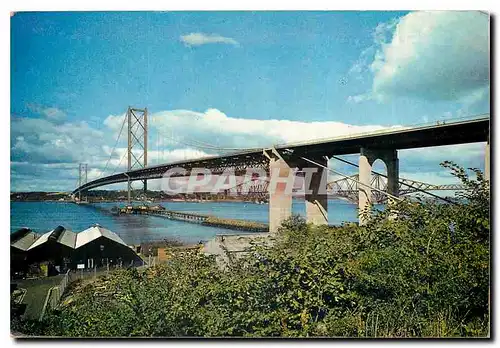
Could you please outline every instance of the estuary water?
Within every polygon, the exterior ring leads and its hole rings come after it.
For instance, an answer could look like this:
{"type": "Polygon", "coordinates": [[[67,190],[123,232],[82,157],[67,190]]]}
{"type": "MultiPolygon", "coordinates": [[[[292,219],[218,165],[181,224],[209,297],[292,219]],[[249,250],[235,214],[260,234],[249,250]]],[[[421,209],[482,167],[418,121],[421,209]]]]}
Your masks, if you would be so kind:
{"type": "MultiPolygon", "coordinates": [[[[116,216],[111,213],[111,208],[125,203],[104,203],[81,205],[65,202],[11,202],[11,233],[23,227],[27,227],[39,233],[44,233],[51,230],[60,225],[75,232],[79,232],[96,223],[116,233],[128,244],[138,244],[142,242],[167,239],[176,240],[186,243],[194,243],[201,240],[205,241],[211,239],[217,234],[226,234],[245,233],[240,231],[210,227],[179,221],[171,220],[161,217],[141,215],[124,215],[116,216]]],[[[160,202],[164,207],[169,210],[206,214],[224,218],[242,219],[268,223],[268,205],[240,202],[160,202]]],[[[346,222],[357,221],[357,205],[341,200],[328,200],[328,215],[330,224],[337,225],[346,222]]],[[[292,206],[292,212],[305,216],[305,205],[303,200],[294,200],[292,206]]]]}

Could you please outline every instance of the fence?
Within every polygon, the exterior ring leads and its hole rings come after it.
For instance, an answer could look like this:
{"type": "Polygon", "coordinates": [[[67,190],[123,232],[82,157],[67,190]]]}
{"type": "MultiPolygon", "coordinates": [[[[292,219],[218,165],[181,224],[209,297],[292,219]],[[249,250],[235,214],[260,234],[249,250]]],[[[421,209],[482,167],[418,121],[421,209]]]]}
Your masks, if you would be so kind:
{"type": "Polygon", "coordinates": [[[47,295],[45,299],[44,305],[39,319],[41,321],[47,309],[47,307],[54,308],[57,306],[61,297],[70,281],[69,269],[62,279],[59,285],[53,287],[48,290],[47,295]]]}
{"type": "MultiPolygon", "coordinates": [[[[49,289],[47,293],[42,311],[39,320],[41,321],[46,313],[47,309],[51,309],[56,308],[69,283],[79,280],[94,278],[94,279],[102,275],[107,274],[111,271],[123,268],[132,266],[132,264],[128,265],[115,265],[112,267],[107,266],[99,269],[95,268],[89,270],[81,271],[77,270],[73,271],[69,270],[67,272],[62,279],[59,285],[53,287],[49,289]]],[[[154,265],[156,257],[155,259],[154,256],[152,261],[150,258],[150,263],[152,262],[154,265]]]]}

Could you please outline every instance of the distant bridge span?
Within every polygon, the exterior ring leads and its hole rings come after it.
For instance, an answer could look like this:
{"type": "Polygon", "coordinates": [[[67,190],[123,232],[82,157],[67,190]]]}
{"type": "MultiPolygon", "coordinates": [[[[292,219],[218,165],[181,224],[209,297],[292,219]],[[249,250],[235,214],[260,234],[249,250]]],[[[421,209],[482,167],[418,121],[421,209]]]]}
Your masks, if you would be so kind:
{"type": "MultiPolygon", "coordinates": [[[[359,179],[359,174],[356,174],[348,178],[339,179],[327,184],[328,192],[333,196],[345,198],[352,202],[358,203],[359,199],[359,186],[357,182],[359,179]]],[[[452,184],[436,185],[408,179],[403,178],[399,178],[399,187],[398,189],[399,195],[405,195],[422,191],[457,191],[466,189],[462,184],[452,184]]],[[[371,187],[386,192],[388,187],[386,178],[379,174],[372,174],[371,183],[371,187]]],[[[378,191],[372,191],[372,203],[382,203],[387,200],[387,196],[378,191]]]]}
{"type": "MultiPolygon", "coordinates": [[[[398,195],[399,168],[397,150],[488,141],[486,153],[489,157],[489,136],[490,118],[488,114],[478,118],[414,127],[400,127],[382,131],[280,145],[267,149],[251,149],[219,156],[213,156],[152,166],[104,177],[87,183],[75,189],[72,194],[106,185],[143,180],[160,179],[167,170],[180,166],[186,170],[185,175],[177,174],[170,177],[188,176],[193,168],[208,168],[214,174],[221,174],[227,169],[233,170],[236,175],[244,175],[247,168],[261,168],[270,173],[276,170],[310,166],[300,158],[308,158],[326,164],[324,156],[330,157],[335,155],[360,154],[359,169],[359,180],[366,185],[371,185],[371,170],[373,162],[377,159],[384,161],[387,167],[388,175],[387,192],[398,195]]],[[[291,199],[282,198],[283,193],[277,193],[275,199],[270,196],[270,231],[276,231],[282,220],[291,214],[291,199]]],[[[306,198],[308,218],[312,223],[325,223],[326,198],[314,193],[306,198]]],[[[359,202],[360,208],[365,207],[371,199],[370,189],[360,189],[359,202]],[[364,198],[360,194],[364,191],[364,198]]],[[[486,167],[486,177],[489,178],[489,160],[486,167]]]]}
{"type": "MultiPolygon", "coordinates": [[[[359,199],[359,173],[346,178],[338,179],[327,183],[327,192],[329,198],[344,198],[353,203],[358,203],[359,199]]],[[[224,194],[227,196],[235,195],[243,198],[246,200],[255,200],[260,201],[269,199],[269,194],[268,190],[269,184],[269,178],[265,180],[254,180],[247,182],[242,182],[231,189],[225,190],[224,194]]],[[[436,185],[408,179],[403,178],[399,178],[399,195],[405,195],[422,191],[457,191],[466,189],[462,184],[452,184],[436,185]]],[[[372,173],[371,183],[371,187],[375,188],[382,191],[387,191],[387,180],[383,175],[372,173]]],[[[379,191],[372,191],[372,203],[384,203],[388,197],[379,191]]],[[[301,188],[293,191],[300,195],[301,188]]]]}

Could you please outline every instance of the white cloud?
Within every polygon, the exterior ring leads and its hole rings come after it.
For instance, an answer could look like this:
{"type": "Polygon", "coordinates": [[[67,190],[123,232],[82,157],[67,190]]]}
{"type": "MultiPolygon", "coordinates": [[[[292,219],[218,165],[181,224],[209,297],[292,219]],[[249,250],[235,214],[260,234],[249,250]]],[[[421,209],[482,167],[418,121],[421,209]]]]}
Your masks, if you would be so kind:
{"type": "Polygon", "coordinates": [[[370,100],[374,99],[373,95],[371,93],[367,93],[365,94],[356,95],[352,96],[349,96],[347,100],[350,103],[359,103],[370,100]]]}
{"type": "Polygon", "coordinates": [[[104,133],[98,130],[93,129],[84,121],[73,123],[64,123],[60,124],[46,119],[42,119],[19,117],[13,117],[11,124],[11,158],[14,162],[18,160],[25,161],[29,161],[33,163],[61,163],[85,161],[102,156],[101,150],[99,146],[103,144],[104,140],[104,133]]]}
{"type": "Polygon", "coordinates": [[[387,39],[388,40],[392,37],[392,33],[399,20],[396,18],[391,20],[386,23],[379,23],[372,34],[373,38],[373,44],[364,49],[361,53],[358,59],[354,63],[349,70],[348,74],[353,75],[358,79],[363,79],[364,73],[370,71],[370,63],[373,59],[374,55],[380,54],[378,51],[379,47],[387,43],[387,39]]]}
{"type": "Polygon", "coordinates": [[[425,148],[420,148],[403,150],[399,151],[400,165],[405,166],[408,170],[410,167],[416,172],[421,170],[424,166],[426,170],[434,169],[437,170],[440,168],[438,164],[446,160],[454,162],[465,167],[470,167],[483,168],[484,164],[485,142],[481,142],[479,143],[462,144],[425,148]]]}
{"type": "MultiPolygon", "coordinates": [[[[427,12],[413,12],[388,24],[378,24],[374,34],[374,47],[377,47],[372,62],[366,65],[373,74],[372,90],[350,101],[361,101],[369,99],[366,95],[371,95],[371,99],[383,101],[392,97],[404,96],[432,100],[448,100],[474,102],[484,97],[489,89],[489,17],[483,13],[470,11],[439,11],[427,12]],[[394,31],[390,41],[385,40],[387,32],[394,31]]],[[[355,63],[356,71],[362,71],[357,65],[367,61],[361,55],[362,60],[355,63]]]]}
{"type": "Polygon", "coordinates": [[[188,46],[198,46],[208,44],[229,44],[237,46],[240,44],[234,39],[229,37],[225,37],[217,34],[209,34],[198,32],[180,36],[180,40],[188,46]]]}
{"type": "Polygon", "coordinates": [[[28,103],[27,106],[29,110],[37,114],[41,115],[50,120],[55,122],[59,122],[63,121],[66,117],[66,113],[63,111],[55,107],[48,107],[44,106],[34,103],[28,103]]]}
{"type": "MultiPolygon", "coordinates": [[[[461,182],[455,177],[447,170],[444,169],[439,171],[423,172],[400,172],[400,177],[407,179],[421,182],[435,185],[458,184],[461,182]]],[[[436,193],[435,190],[431,192],[436,193]]]]}
{"type": "Polygon", "coordinates": [[[348,73],[350,75],[354,75],[357,79],[361,79],[363,78],[363,74],[366,70],[367,68],[368,62],[373,55],[374,54],[375,46],[369,46],[369,47],[365,49],[361,52],[360,56],[357,61],[355,61],[353,65],[351,67],[348,73]]]}
{"type": "Polygon", "coordinates": [[[227,148],[242,148],[265,147],[283,143],[295,142],[361,133],[381,130],[390,128],[378,125],[357,126],[334,121],[314,122],[307,122],[271,119],[265,120],[230,117],[216,109],[209,109],[204,112],[198,112],[187,110],[175,110],[159,112],[154,114],[152,124],[161,131],[163,135],[168,136],[172,134],[181,142],[191,142],[195,141],[227,148]]]}
{"type": "Polygon", "coordinates": [[[51,108],[46,108],[43,112],[48,119],[57,120],[63,120],[66,116],[66,114],[62,111],[57,108],[53,107],[49,107],[51,108]]]}
{"type": "MultiPolygon", "coordinates": [[[[217,154],[209,154],[201,150],[186,147],[184,148],[153,150],[152,148],[148,149],[148,165],[153,165],[157,164],[174,162],[186,160],[203,158],[204,157],[216,155],[217,154]]],[[[116,156],[110,160],[109,168],[115,168],[119,165],[124,170],[126,170],[127,164],[125,159],[120,162],[120,160],[126,152],[128,148],[117,148],[115,150],[116,156]]],[[[138,159],[142,152],[140,148],[132,151],[138,159]]]]}
{"type": "Polygon", "coordinates": [[[125,114],[121,114],[119,115],[109,115],[104,121],[104,125],[106,126],[113,131],[118,133],[124,120],[125,114]]]}
{"type": "MultiPolygon", "coordinates": [[[[66,122],[61,124],[40,118],[12,117],[11,128],[11,171],[12,185],[16,190],[31,189],[35,186],[42,190],[54,188],[70,190],[74,188],[78,175],[78,162],[84,162],[89,164],[89,180],[95,179],[103,173],[105,165],[112,155],[104,175],[126,170],[126,137],[122,135],[121,140],[111,155],[123,117],[111,115],[103,122],[109,130],[98,130],[83,122],[66,122]]],[[[389,128],[378,125],[356,126],[334,121],[316,122],[305,122],[273,119],[266,120],[231,117],[216,109],[209,109],[204,112],[199,112],[188,110],[168,110],[150,114],[149,165],[153,165],[222,154],[226,151],[222,148],[233,148],[268,147],[273,145],[383,130],[389,128]],[[173,136],[174,140],[168,140],[173,136]]],[[[452,160],[465,166],[482,167],[485,144],[464,145],[426,149],[405,150],[400,152],[401,171],[416,172],[440,172],[439,161],[452,160]]],[[[330,161],[332,166],[344,173],[351,174],[355,172],[354,167],[330,161]]],[[[357,163],[357,156],[353,155],[348,159],[357,163]]]]}
{"type": "Polygon", "coordinates": [[[391,37],[394,29],[398,24],[400,20],[399,18],[395,18],[383,23],[383,22],[378,24],[373,33],[373,39],[375,44],[380,46],[381,45],[386,44],[391,37]]]}

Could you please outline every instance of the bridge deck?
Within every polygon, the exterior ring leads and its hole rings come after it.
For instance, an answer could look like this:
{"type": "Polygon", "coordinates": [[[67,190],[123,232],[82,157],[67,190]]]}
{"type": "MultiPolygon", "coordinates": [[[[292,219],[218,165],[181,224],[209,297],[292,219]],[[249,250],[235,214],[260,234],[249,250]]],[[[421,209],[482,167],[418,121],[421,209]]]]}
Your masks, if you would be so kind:
{"type": "MultiPolygon", "coordinates": [[[[486,117],[443,124],[410,128],[399,128],[386,131],[335,138],[323,139],[307,142],[278,145],[275,147],[278,151],[289,150],[295,155],[317,158],[323,156],[345,155],[359,153],[361,147],[400,149],[404,149],[439,146],[487,141],[489,134],[490,120],[489,115],[486,117]]],[[[106,185],[131,181],[157,179],[161,178],[167,170],[177,167],[181,167],[187,170],[187,176],[192,168],[209,168],[216,172],[221,172],[229,166],[245,169],[251,167],[265,167],[267,161],[263,154],[263,149],[250,149],[248,150],[220,156],[211,156],[198,159],[175,162],[143,168],[102,178],[89,182],[74,190],[73,194],[86,190],[106,185]]],[[[185,175],[178,174],[171,177],[185,175]]]]}

